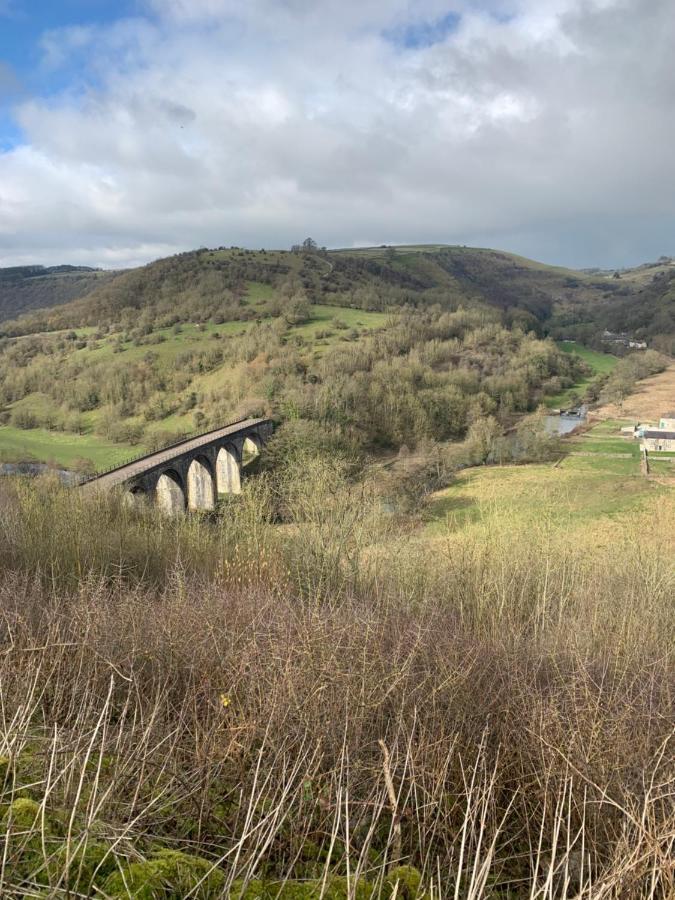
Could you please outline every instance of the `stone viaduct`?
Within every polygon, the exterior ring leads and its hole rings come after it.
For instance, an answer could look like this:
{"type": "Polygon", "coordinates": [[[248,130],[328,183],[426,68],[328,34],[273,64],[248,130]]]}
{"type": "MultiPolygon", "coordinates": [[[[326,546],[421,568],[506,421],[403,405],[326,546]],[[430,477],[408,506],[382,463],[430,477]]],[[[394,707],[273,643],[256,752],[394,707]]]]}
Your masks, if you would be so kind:
{"type": "Polygon", "coordinates": [[[187,510],[209,510],[214,508],[218,495],[240,493],[242,469],[246,462],[259,454],[263,445],[272,432],[273,426],[270,419],[246,419],[180,442],[156,452],[141,457],[88,480],[79,489],[87,491],[122,489],[130,499],[137,500],[145,499],[156,503],[166,514],[177,515],[187,510]]]}

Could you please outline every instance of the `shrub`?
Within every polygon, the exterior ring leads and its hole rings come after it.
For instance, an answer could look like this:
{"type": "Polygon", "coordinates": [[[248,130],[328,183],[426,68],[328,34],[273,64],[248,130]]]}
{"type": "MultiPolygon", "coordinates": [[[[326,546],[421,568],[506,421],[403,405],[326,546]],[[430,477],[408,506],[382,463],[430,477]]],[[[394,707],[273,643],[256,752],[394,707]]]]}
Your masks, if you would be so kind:
{"type": "Polygon", "coordinates": [[[33,429],[39,427],[40,422],[36,413],[29,409],[25,408],[19,408],[12,411],[11,416],[11,424],[16,427],[23,429],[33,429]]]}

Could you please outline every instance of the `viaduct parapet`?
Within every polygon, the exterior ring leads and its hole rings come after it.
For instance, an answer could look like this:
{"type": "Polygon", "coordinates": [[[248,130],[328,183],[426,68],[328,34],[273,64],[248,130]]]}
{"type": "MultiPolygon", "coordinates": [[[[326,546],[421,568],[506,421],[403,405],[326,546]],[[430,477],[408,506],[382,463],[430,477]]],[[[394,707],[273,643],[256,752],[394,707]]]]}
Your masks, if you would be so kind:
{"type": "Polygon", "coordinates": [[[241,489],[242,470],[246,461],[258,455],[274,429],[270,419],[246,419],[180,442],[162,450],[149,454],[89,480],[79,488],[86,492],[119,489],[125,492],[131,501],[145,499],[156,504],[168,514],[177,515],[187,510],[209,510],[214,508],[218,495],[239,493],[241,489]]]}

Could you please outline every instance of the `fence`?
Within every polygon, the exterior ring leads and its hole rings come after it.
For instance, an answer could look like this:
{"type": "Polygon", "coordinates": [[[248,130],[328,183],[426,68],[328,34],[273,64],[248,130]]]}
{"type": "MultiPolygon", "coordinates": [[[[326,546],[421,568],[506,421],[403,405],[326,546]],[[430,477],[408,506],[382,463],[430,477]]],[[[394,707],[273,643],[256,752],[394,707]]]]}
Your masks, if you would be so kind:
{"type": "Polygon", "coordinates": [[[149,452],[145,452],[134,455],[121,462],[116,463],[106,468],[97,470],[94,474],[82,476],[79,482],[80,485],[85,484],[111,472],[144,459],[153,457],[158,453],[164,452],[194,439],[205,436],[216,431],[249,421],[249,417],[228,423],[216,428],[210,428],[200,431],[188,432],[178,440],[149,452]]]}

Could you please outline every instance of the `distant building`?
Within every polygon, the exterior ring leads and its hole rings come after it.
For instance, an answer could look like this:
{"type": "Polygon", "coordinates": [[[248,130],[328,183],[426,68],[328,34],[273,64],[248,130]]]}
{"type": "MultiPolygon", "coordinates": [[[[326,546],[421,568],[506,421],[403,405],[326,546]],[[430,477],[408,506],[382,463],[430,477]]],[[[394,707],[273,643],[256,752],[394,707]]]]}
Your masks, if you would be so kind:
{"type": "MultiPolygon", "coordinates": [[[[660,452],[675,451],[675,416],[670,413],[659,419],[658,426],[639,424],[635,426],[634,437],[641,439],[641,449],[650,452],[660,452]]],[[[624,434],[628,433],[628,428],[621,428],[624,434]]]]}
{"type": "Polygon", "coordinates": [[[670,430],[658,428],[659,429],[645,429],[642,434],[642,449],[652,452],[675,451],[675,429],[670,430]]]}
{"type": "Polygon", "coordinates": [[[603,343],[620,345],[627,348],[634,349],[646,349],[647,345],[645,341],[640,341],[636,340],[626,333],[615,333],[605,330],[602,335],[602,339],[603,343]]]}

